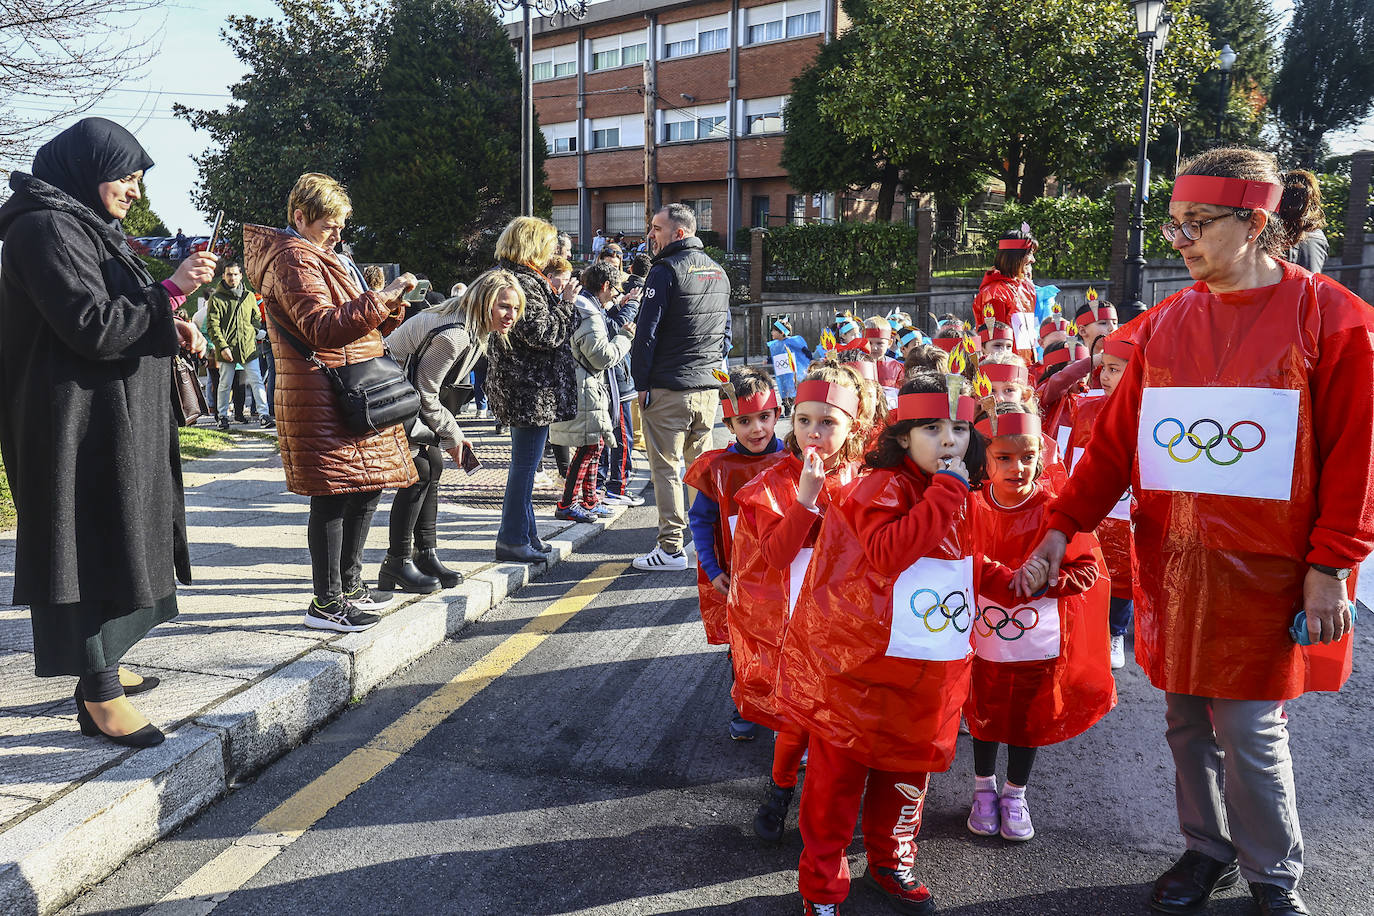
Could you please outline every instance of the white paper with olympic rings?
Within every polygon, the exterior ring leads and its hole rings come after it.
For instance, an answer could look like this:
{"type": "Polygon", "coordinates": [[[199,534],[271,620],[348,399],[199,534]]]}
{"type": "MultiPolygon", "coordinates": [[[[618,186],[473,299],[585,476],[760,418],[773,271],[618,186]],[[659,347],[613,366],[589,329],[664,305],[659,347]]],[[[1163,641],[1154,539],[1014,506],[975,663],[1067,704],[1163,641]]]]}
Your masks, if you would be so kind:
{"type": "Polygon", "coordinates": [[[1146,388],[1142,393],[1137,448],[1142,489],[1290,501],[1297,441],[1300,392],[1291,389],[1178,387],[1174,388],[1146,388]]]}
{"type": "MultiPolygon", "coordinates": [[[[1126,521],[1130,521],[1132,490],[1128,487],[1108,514],[1109,518],[1126,521]]],[[[1077,468],[1085,450],[1079,446],[1073,449],[1070,467],[1077,468]]]]}
{"type": "Polygon", "coordinates": [[[1018,350],[1028,350],[1033,349],[1038,340],[1038,321],[1034,312],[1029,310],[1028,312],[1015,312],[1011,314],[1011,320],[1014,348],[1018,350]]]}
{"type": "Polygon", "coordinates": [[[978,657],[993,662],[1016,662],[1055,659],[1060,653],[1061,626],[1057,598],[1040,598],[1019,602],[1009,609],[980,599],[978,614],[973,626],[973,645],[978,657]]]}
{"type": "Polygon", "coordinates": [[[973,557],[951,560],[923,557],[900,574],[893,586],[892,605],[892,623],[886,656],[933,661],[953,661],[965,659],[971,651],[971,629],[975,610],[973,596],[973,557]]]}
{"type": "Polygon", "coordinates": [[[788,593],[788,617],[789,621],[795,607],[796,601],[802,586],[803,581],[814,551],[814,548],[801,548],[797,556],[793,561],[789,570],[788,593]]]}

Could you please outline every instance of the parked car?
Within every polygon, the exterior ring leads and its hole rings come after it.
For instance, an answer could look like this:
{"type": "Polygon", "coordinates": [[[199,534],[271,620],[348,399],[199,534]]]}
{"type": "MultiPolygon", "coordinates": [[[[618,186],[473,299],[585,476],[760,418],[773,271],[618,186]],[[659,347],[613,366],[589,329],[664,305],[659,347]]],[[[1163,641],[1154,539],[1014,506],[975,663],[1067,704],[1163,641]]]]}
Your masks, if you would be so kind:
{"type": "Polygon", "coordinates": [[[126,242],[129,246],[131,250],[140,255],[147,256],[150,252],[148,243],[149,239],[145,237],[141,238],[126,235],[126,242]]]}

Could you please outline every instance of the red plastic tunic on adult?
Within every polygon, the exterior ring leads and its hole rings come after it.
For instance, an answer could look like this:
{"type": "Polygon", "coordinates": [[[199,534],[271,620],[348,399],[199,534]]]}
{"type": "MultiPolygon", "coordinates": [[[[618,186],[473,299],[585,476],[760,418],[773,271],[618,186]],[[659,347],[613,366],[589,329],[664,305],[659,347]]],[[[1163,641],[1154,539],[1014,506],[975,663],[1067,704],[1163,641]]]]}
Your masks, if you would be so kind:
{"type": "MultiPolygon", "coordinates": [[[[1132,493],[1128,488],[1095,530],[1111,581],[1111,597],[1132,601],[1134,583],[1133,556],[1134,552],[1130,521],[1132,493]]],[[[1081,455],[1090,440],[1094,424],[1105,402],[1105,397],[1083,397],[1075,400],[1072,410],[1073,420],[1067,464],[1070,473],[1077,457],[1081,455]]]]}
{"type": "Polygon", "coordinates": [[[1370,458],[1374,443],[1374,311],[1338,283],[1282,261],[1283,280],[1269,287],[1213,295],[1201,281],[1138,318],[1137,349],[1054,510],[1050,525],[1064,532],[1093,529],[1131,483],[1135,491],[1136,601],[1136,658],[1156,686],[1172,692],[1233,699],[1283,701],[1309,690],[1338,690],[1351,671],[1351,639],[1304,649],[1292,643],[1287,631],[1301,604],[1308,564],[1355,567],[1374,549],[1374,483],[1370,458]]]}
{"type": "MultiPolygon", "coordinates": [[[[721,449],[704,453],[689,468],[684,476],[686,485],[702,492],[715,501],[719,508],[715,547],[717,562],[726,573],[731,571],[732,543],[738,512],[735,497],[740,488],[783,457],[784,451],[755,455],[721,449]]],[[[700,611],[708,643],[713,645],[728,644],[729,638],[726,611],[726,597],[716,590],[699,565],[697,573],[700,611]]]]}
{"type": "Polygon", "coordinates": [[[1009,277],[994,269],[986,272],[974,301],[973,312],[982,322],[987,307],[991,306],[995,321],[1009,325],[1013,329],[1015,352],[1029,363],[1035,360],[1035,345],[1039,337],[1039,323],[1035,314],[1036,294],[1034,285],[1026,279],[1009,277]]]}
{"type": "Polygon", "coordinates": [[[851,465],[841,465],[829,472],[817,503],[820,513],[813,513],[796,500],[802,465],[791,451],[737,492],[739,519],[735,533],[727,611],[732,661],[736,677],[731,691],[738,710],[748,720],[779,731],[788,724],[778,713],[775,702],[779,649],[826,510],[831,509],[856,469],[851,465]]]}
{"type": "MultiPolygon", "coordinates": [[[[1073,738],[1100,720],[1116,703],[1115,681],[1111,674],[1106,569],[1092,534],[1078,534],[1070,541],[1057,584],[1039,598],[1021,599],[1006,605],[980,595],[974,633],[971,692],[964,711],[973,738],[1025,747],[1040,747],[1073,738]]],[[[1051,496],[1039,486],[1030,498],[1014,509],[1002,509],[983,492],[974,495],[974,542],[987,558],[1011,568],[1020,567],[1044,534],[1051,496]]]]}
{"type": "Polygon", "coordinates": [[[975,588],[1010,602],[1011,570],[973,556],[969,494],[962,480],[950,474],[925,475],[908,459],[899,467],[874,471],[851,486],[843,501],[829,510],[783,644],[778,697],[779,710],[799,726],[871,768],[892,772],[945,771],[953,758],[960,711],[968,693],[975,588]]]}

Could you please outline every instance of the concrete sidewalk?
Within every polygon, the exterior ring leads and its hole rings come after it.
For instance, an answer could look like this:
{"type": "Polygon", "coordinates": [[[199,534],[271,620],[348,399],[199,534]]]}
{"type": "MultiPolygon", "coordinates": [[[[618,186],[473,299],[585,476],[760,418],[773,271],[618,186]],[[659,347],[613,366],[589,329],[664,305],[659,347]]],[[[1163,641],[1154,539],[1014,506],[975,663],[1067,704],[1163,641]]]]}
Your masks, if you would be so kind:
{"type": "MultiPolygon", "coordinates": [[[[302,618],[312,592],[306,534],[308,499],[287,492],[275,442],[269,435],[239,435],[233,449],[185,464],[187,516],[195,582],[178,590],[179,617],[153,630],[124,660],[126,668],[163,679],[158,689],[137,698],[138,707],[169,736],[163,746],[138,752],[80,735],[75,720],[72,678],[35,678],[28,608],[0,605],[0,885],[0,914],[50,913],[111,872],[127,858],[189,820],[234,784],[280,756],[345,707],[543,572],[548,565],[496,564],[493,551],[507,464],[509,441],[469,415],[462,420],[485,467],[470,477],[450,466],[441,483],[439,541],[442,558],[466,576],[461,586],[429,596],[397,595],[379,625],[364,633],[342,634],[306,628],[302,618]]],[[[551,518],[559,491],[547,486],[534,492],[541,537],[553,545],[552,565],[597,535],[610,521],[573,525],[551,518]]],[[[377,510],[365,554],[364,575],[373,583],[387,544],[390,493],[377,510]]],[[[9,601],[13,581],[14,535],[0,534],[0,596],[9,601]]],[[[647,461],[638,453],[633,493],[644,490],[647,461]]]]}

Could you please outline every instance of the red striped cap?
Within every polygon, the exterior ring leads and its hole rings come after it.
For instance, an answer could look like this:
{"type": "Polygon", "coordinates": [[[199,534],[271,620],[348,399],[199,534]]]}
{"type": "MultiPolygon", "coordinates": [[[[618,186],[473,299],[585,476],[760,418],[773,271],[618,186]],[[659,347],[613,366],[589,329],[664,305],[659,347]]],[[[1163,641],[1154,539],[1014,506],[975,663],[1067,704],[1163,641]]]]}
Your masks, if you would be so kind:
{"type": "Polygon", "coordinates": [[[843,385],[819,380],[806,380],[798,385],[794,401],[798,404],[808,401],[815,401],[828,404],[841,410],[853,417],[857,417],[859,410],[859,398],[857,392],[843,385]]]}
{"type": "Polygon", "coordinates": [[[721,400],[724,416],[728,418],[760,412],[764,410],[780,408],[776,389],[770,387],[767,392],[761,392],[739,399],[734,404],[722,391],[721,400]]]}
{"type": "Polygon", "coordinates": [[[1172,189],[1171,200],[1247,209],[1262,208],[1269,211],[1276,211],[1281,199],[1283,189],[1280,185],[1234,178],[1198,175],[1184,175],[1177,178],[1172,189]]]}
{"type": "Polygon", "coordinates": [[[955,416],[950,416],[950,399],[947,393],[910,393],[899,395],[896,413],[896,420],[949,419],[971,422],[976,418],[977,408],[975,399],[967,396],[959,396],[955,416]]]}
{"type": "Polygon", "coordinates": [[[997,432],[993,434],[991,419],[986,418],[976,424],[977,430],[986,438],[1017,436],[1031,436],[1038,439],[1041,435],[1042,426],[1038,415],[1016,412],[1010,412],[997,415],[997,432]]]}

